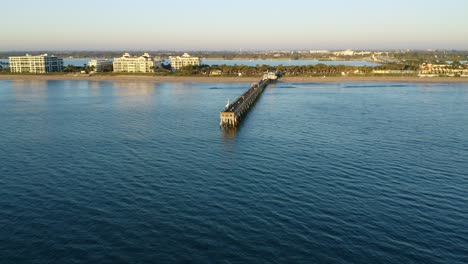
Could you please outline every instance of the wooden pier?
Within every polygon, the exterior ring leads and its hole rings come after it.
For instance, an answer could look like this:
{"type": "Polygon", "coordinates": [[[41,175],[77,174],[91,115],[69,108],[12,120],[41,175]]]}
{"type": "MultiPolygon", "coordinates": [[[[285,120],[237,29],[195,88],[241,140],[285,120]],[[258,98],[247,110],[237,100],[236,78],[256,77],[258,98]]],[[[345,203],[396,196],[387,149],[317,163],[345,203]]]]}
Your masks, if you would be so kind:
{"type": "Polygon", "coordinates": [[[266,73],[263,77],[263,79],[257,83],[254,84],[242,94],[238,97],[230,104],[229,102],[220,114],[220,126],[227,128],[232,127],[236,127],[247,113],[252,105],[253,105],[259,96],[268,85],[276,80],[277,78],[276,74],[272,73],[266,73]]]}

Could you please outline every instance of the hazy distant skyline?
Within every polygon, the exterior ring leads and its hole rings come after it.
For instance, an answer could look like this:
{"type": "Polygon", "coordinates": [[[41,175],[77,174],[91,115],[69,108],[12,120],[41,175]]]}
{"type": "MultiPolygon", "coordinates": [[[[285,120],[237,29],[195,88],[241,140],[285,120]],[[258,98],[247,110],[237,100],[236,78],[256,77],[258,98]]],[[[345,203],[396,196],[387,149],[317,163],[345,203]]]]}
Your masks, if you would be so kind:
{"type": "Polygon", "coordinates": [[[468,22],[466,15],[468,4],[467,0],[425,1],[419,0],[407,1],[399,0],[380,2],[366,0],[352,1],[300,1],[296,0],[284,1],[252,1],[240,0],[227,2],[210,0],[188,1],[96,1],[84,0],[72,3],[55,0],[31,1],[18,0],[2,3],[1,32],[0,51],[29,50],[261,50],[282,49],[286,50],[301,49],[451,49],[468,50],[468,22]]]}

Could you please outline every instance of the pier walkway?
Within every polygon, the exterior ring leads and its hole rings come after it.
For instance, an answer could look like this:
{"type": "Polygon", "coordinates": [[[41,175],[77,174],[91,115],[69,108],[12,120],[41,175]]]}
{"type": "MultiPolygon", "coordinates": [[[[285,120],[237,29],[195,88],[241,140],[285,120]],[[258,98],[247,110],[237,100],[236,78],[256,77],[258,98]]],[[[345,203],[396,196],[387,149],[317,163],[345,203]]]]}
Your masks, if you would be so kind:
{"type": "Polygon", "coordinates": [[[257,83],[254,84],[231,103],[228,103],[220,114],[220,126],[225,127],[236,127],[247,113],[252,105],[254,104],[258,97],[269,84],[277,80],[277,75],[273,73],[266,73],[263,77],[263,79],[257,83]]]}

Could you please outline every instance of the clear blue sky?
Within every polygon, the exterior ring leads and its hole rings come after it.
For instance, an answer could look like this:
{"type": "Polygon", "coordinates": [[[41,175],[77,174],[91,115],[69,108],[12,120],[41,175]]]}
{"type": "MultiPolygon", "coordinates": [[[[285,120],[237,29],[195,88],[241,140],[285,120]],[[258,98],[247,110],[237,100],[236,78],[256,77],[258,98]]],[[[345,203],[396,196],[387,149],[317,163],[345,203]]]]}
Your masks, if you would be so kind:
{"type": "Polygon", "coordinates": [[[119,50],[159,50],[163,49],[182,50],[322,49],[458,49],[468,50],[468,0],[399,0],[385,1],[357,0],[353,1],[339,0],[287,0],[283,1],[245,0],[230,1],[214,0],[167,0],[163,1],[155,0],[111,1],[95,0],[66,1],[62,0],[13,0],[2,2],[0,21],[0,50],[119,50]]]}

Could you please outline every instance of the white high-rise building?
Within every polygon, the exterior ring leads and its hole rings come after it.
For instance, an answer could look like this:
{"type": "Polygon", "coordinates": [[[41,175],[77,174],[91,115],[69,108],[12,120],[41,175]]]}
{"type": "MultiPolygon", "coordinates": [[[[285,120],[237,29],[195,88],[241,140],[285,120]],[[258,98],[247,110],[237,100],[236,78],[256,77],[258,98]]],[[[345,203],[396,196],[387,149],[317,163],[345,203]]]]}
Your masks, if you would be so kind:
{"type": "Polygon", "coordinates": [[[94,67],[94,71],[99,72],[103,71],[105,67],[113,64],[112,60],[102,59],[95,59],[88,62],[88,66],[93,67],[94,67]]]}
{"type": "Polygon", "coordinates": [[[152,58],[148,53],[144,53],[141,57],[132,57],[129,53],[125,53],[122,57],[118,58],[114,58],[113,65],[113,72],[138,72],[145,73],[154,72],[154,66],[155,68],[154,62],[152,58]]]}
{"type": "Polygon", "coordinates": [[[55,72],[59,72],[63,71],[63,59],[52,55],[45,54],[34,56],[27,54],[24,56],[13,56],[9,57],[10,67],[11,72],[20,73],[40,73],[55,72]]]}
{"type": "Polygon", "coordinates": [[[170,60],[171,66],[173,69],[178,70],[182,67],[186,66],[191,65],[197,66],[200,65],[200,59],[197,57],[193,57],[188,54],[189,53],[185,53],[181,56],[179,56],[173,57],[175,56],[170,56],[170,60]]]}

